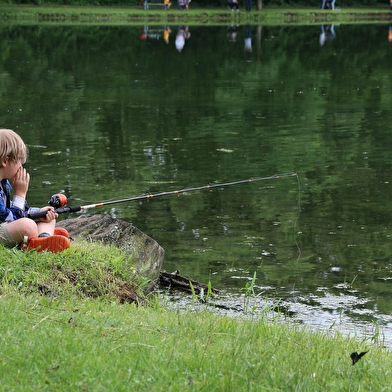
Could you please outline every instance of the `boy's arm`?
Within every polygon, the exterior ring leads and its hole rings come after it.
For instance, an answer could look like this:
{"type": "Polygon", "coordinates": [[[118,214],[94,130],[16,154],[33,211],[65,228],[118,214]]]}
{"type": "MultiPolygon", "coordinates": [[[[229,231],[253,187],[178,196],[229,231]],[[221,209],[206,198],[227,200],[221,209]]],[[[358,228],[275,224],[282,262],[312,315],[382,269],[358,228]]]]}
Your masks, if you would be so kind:
{"type": "Polygon", "coordinates": [[[9,222],[13,221],[14,220],[13,215],[10,209],[7,209],[2,200],[0,200],[0,223],[9,222]]]}
{"type": "Polygon", "coordinates": [[[10,208],[6,208],[6,201],[3,196],[5,196],[4,195],[3,191],[0,191],[0,223],[7,222],[11,222],[20,218],[27,216],[27,214],[25,211],[25,202],[23,202],[23,206],[17,204],[17,205],[12,204],[10,208]]]}
{"type": "Polygon", "coordinates": [[[3,181],[0,190],[0,223],[7,222],[11,222],[15,220],[19,219],[28,215],[29,207],[28,207],[24,198],[15,195],[11,203],[9,202],[7,204],[7,198],[9,201],[11,191],[11,186],[8,181],[3,181]]]}
{"type": "Polygon", "coordinates": [[[12,180],[14,190],[14,194],[19,197],[23,200],[25,201],[29,185],[30,177],[29,173],[28,173],[24,167],[20,167],[18,171],[16,173],[12,180]]]}
{"type": "Polygon", "coordinates": [[[27,204],[26,200],[19,196],[15,195],[12,201],[10,210],[14,218],[13,220],[15,220],[24,217],[28,217],[30,213],[31,214],[37,213],[42,209],[34,207],[29,207],[27,204]]]}

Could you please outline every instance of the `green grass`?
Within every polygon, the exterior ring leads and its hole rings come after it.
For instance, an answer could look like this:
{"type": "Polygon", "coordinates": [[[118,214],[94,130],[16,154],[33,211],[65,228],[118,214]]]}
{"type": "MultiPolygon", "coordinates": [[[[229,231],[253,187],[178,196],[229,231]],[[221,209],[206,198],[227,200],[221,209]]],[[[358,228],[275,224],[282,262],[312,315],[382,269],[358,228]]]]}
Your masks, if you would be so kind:
{"type": "Polygon", "coordinates": [[[64,298],[50,299],[44,296],[33,295],[23,296],[13,290],[7,290],[1,295],[0,308],[1,351],[0,364],[0,389],[7,391],[176,391],[192,390],[201,391],[374,391],[391,390],[392,355],[382,348],[336,335],[332,337],[322,333],[312,333],[298,326],[271,323],[265,320],[238,320],[203,311],[197,312],[175,312],[158,305],[145,307],[92,299],[64,298]],[[354,367],[351,362],[350,352],[370,350],[354,367]]]}
{"type": "Polygon", "coordinates": [[[72,247],[63,252],[55,254],[47,252],[23,252],[17,249],[7,249],[0,246],[0,281],[3,288],[9,286],[18,288],[19,292],[24,295],[32,293],[40,293],[53,295],[101,298],[123,302],[130,302],[143,299],[143,287],[148,284],[148,280],[135,275],[136,268],[135,261],[124,254],[120,249],[113,246],[105,246],[101,244],[79,240],[72,243],[72,247]]]}
{"type": "Polygon", "coordinates": [[[276,25],[296,25],[330,23],[389,23],[392,19],[392,13],[386,3],[385,7],[363,8],[345,8],[338,11],[321,10],[317,8],[301,8],[297,7],[283,8],[267,7],[260,11],[254,9],[251,13],[243,12],[234,13],[228,11],[225,7],[203,9],[193,5],[189,11],[178,11],[175,7],[167,12],[156,8],[145,11],[140,6],[132,5],[128,7],[106,7],[48,6],[20,6],[0,5],[0,20],[2,24],[71,24],[94,25],[134,25],[147,24],[151,25],[185,23],[189,25],[221,25],[246,23],[251,24],[276,25]]]}
{"type": "MultiPolygon", "coordinates": [[[[171,311],[153,295],[144,306],[122,300],[118,293],[130,285],[140,290],[145,281],[136,279],[132,260],[126,260],[119,249],[81,241],[59,254],[29,252],[0,248],[0,342],[1,346],[0,367],[0,391],[182,391],[186,390],[207,391],[391,391],[392,356],[390,352],[380,346],[377,339],[363,340],[310,331],[293,323],[283,324],[267,320],[268,312],[252,319],[234,319],[207,311],[207,307],[197,311],[171,311]],[[350,353],[370,350],[354,367],[351,362],[350,353]]],[[[245,288],[247,295],[252,295],[252,286],[245,288]]]]}

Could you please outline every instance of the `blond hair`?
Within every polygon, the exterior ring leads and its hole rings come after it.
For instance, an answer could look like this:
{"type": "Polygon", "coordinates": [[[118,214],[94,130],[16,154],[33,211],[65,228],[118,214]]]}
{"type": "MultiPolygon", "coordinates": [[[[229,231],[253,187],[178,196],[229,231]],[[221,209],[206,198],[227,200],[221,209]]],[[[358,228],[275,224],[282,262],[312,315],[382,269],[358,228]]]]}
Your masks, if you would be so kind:
{"type": "Polygon", "coordinates": [[[18,134],[13,131],[9,129],[0,129],[0,159],[1,161],[8,157],[11,160],[16,162],[21,159],[22,164],[26,162],[28,150],[25,144],[22,139],[18,134]]]}

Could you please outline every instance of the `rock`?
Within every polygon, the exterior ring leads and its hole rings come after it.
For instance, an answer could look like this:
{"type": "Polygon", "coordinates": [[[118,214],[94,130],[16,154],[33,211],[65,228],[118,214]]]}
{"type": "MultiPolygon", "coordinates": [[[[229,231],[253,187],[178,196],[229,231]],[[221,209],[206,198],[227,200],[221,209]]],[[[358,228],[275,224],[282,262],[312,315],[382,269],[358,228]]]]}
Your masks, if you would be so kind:
{"type": "Polygon", "coordinates": [[[158,280],[164,257],[164,249],[154,240],[136,227],[129,223],[106,215],[82,215],[76,218],[63,220],[57,223],[57,226],[65,228],[70,234],[71,238],[75,239],[79,237],[87,240],[100,241],[105,244],[113,245],[125,251],[125,255],[130,255],[136,262],[136,272],[149,279],[152,283],[151,288],[158,280]]]}

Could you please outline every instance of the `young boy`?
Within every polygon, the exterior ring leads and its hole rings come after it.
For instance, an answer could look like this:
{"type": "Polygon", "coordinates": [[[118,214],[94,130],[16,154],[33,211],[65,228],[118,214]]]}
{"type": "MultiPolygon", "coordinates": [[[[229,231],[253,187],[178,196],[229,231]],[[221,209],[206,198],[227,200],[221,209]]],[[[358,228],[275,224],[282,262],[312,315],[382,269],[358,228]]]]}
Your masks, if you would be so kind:
{"type": "Polygon", "coordinates": [[[33,208],[29,208],[26,202],[26,196],[29,185],[30,177],[23,166],[27,158],[27,148],[20,136],[13,131],[8,129],[0,129],[0,244],[6,247],[13,247],[20,244],[23,249],[37,249],[39,252],[44,250],[54,252],[59,252],[70,247],[69,235],[65,229],[55,229],[56,219],[58,216],[53,207],[33,208]],[[47,210],[46,216],[36,221],[29,218],[27,214],[47,210]],[[12,179],[14,196],[11,201],[11,192],[12,188],[8,179],[12,179]]]}

